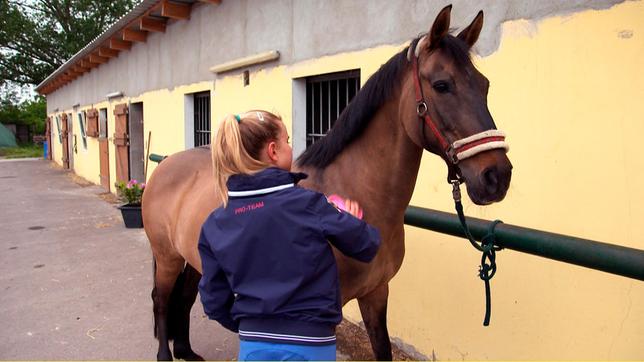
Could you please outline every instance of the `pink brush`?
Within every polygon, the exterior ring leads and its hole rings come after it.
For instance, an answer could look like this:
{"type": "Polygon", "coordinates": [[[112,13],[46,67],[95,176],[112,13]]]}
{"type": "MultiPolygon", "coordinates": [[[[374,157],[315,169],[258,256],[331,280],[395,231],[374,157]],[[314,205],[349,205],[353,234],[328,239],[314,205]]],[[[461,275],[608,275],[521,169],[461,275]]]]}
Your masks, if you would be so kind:
{"type": "MultiPolygon", "coordinates": [[[[336,194],[333,194],[327,197],[328,201],[334,204],[340,209],[344,211],[346,211],[346,206],[343,198],[336,194]]],[[[362,219],[363,217],[363,211],[361,207],[359,211],[357,218],[362,219]]]]}

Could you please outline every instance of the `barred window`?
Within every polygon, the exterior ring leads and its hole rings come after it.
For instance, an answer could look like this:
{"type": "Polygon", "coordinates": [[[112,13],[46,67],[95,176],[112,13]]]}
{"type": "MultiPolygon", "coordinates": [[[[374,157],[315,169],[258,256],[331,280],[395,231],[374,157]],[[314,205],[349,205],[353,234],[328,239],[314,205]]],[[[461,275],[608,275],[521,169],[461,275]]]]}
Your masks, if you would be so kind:
{"type": "Polygon", "coordinates": [[[351,70],[349,71],[333,73],[310,77],[306,78],[306,146],[307,148],[316,141],[324,137],[328,131],[333,125],[341,113],[351,100],[357,93],[360,87],[360,70],[351,70]]]}
{"type": "Polygon", "coordinates": [[[197,147],[210,144],[211,126],[211,112],[210,91],[196,93],[193,95],[194,99],[194,146],[197,147]]]}

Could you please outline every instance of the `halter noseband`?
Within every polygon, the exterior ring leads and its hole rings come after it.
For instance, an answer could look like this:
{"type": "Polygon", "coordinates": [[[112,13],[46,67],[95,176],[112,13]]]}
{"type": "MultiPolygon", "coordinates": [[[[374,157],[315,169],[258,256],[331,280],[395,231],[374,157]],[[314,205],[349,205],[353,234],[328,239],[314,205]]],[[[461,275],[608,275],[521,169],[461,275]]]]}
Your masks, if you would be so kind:
{"type": "Polygon", "coordinates": [[[420,120],[421,132],[423,139],[425,149],[429,150],[424,130],[425,124],[429,127],[440,144],[441,149],[444,153],[445,158],[448,162],[449,173],[448,178],[448,182],[452,183],[457,182],[462,182],[457,165],[462,160],[469,158],[486,151],[503,148],[507,153],[509,146],[505,139],[505,134],[501,131],[496,129],[492,129],[478,133],[456,141],[450,144],[439,130],[435,122],[430,117],[428,104],[425,100],[420,82],[420,76],[418,66],[418,61],[420,44],[424,44],[427,40],[425,35],[415,45],[412,43],[409,48],[407,56],[413,67],[417,114],[420,120]]]}

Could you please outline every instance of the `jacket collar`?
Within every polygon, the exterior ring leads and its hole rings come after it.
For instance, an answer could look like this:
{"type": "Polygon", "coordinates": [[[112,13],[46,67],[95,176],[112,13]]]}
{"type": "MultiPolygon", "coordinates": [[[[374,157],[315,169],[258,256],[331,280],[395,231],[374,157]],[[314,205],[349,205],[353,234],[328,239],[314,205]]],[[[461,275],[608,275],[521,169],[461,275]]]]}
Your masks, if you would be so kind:
{"type": "Polygon", "coordinates": [[[300,181],[308,177],[308,175],[301,173],[293,173],[274,167],[269,167],[253,175],[248,175],[238,174],[230,176],[227,182],[227,186],[229,191],[229,197],[238,197],[251,196],[265,194],[277,191],[294,186],[300,181]]]}

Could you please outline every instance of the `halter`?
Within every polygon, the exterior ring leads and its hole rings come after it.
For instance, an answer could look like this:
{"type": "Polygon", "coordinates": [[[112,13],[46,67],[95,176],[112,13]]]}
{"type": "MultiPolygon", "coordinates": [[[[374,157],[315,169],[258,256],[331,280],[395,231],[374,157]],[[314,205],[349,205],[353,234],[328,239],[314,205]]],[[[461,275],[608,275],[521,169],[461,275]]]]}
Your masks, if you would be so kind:
{"type": "Polygon", "coordinates": [[[445,158],[448,164],[448,182],[453,184],[454,182],[463,183],[458,167],[458,163],[463,160],[474,156],[480,153],[496,149],[505,149],[506,153],[509,149],[509,145],[505,141],[505,134],[501,131],[496,129],[492,129],[478,133],[456,141],[450,144],[439,130],[436,124],[432,119],[429,113],[429,108],[424,96],[420,81],[420,76],[418,66],[419,49],[418,45],[426,41],[426,36],[417,41],[414,50],[411,44],[408,53],[408,59],[412,62],[417,114],[420,120],[420,125],[425,149],[429,150],[428,144],[424,130],[425,125],[428,126],[438,141],[445,158]]]}
{"type": "Polygon", "coordinates": [[[412,62],[417,114],[420,120],[421,132],[425,149],[430,150],[425,134],[425,124],[429,127],[439,143],[448,167],[448,182],[453,185],[453,196],[458,217],[465,234],[472,246],[482,252],[481,264],[479,268],[479,277],[485,282],[486,304],[486,310],[483,325],[489,326],[491,311],[490,280],[496,273],[495,252],[502,249],[495,242],[494,227],[502,221],[496,220],[491,224],[487,235],[483,237],[480,247],[476,242],[467,225],[461,200],[460,184],[464,181],[461,176],[458,163],[463,160],[474,156],[480,153],[496,149],[504,149],[507,153],[509,146],[505,140],[505,133],[496,129],[491,129],[455,141],[450,144],[439,130],[436,124],[431,118],[428,105],[423,94],[418,67],[418,59],[421,47],[420,45],[427,41],[427,37],[423,36],[416,44],[412,43],[409,48],[407,56],[408,60],[412,62]]]}

